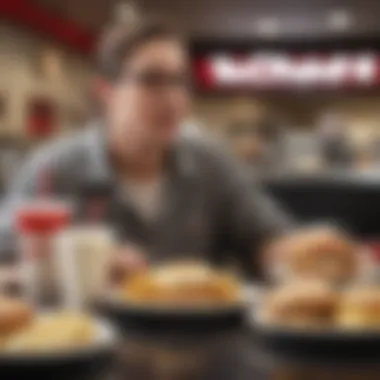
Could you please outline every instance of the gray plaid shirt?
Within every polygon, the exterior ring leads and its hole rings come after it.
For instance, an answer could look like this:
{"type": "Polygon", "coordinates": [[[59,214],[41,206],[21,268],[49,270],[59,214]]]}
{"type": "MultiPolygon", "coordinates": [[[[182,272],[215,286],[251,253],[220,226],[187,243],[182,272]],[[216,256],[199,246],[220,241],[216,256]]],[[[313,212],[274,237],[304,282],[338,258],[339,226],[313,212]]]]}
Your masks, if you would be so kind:
{"type": "MultiPolygon", "coordinates": [[[[119,233],[123,240],[132,242],[145,248],[153,261],[162,259],[191,258],[221,259],[227,252],[242,260],[250,260],[251,254],[267,239],[283,231],[289,224],[288,218],[243,174],[242,169],[215,144],[204,138],[183,136],[176,145],[168,163],[167,179],[160,215],[156,221],[148,225],[145,220],[138,215],[124,197],[112,196],[113,212],[109,221],[119,233]]],[[[33,198],[36,194],[42,173],[47,170],[51,173],[50,191],[55,195],[75,199],[85,203],[86,199],[78,199],[78,189],[87,181],[109,181],[117,189],[118,185],[107,157],[107,152],[102,125],[93,125],[77,136],[57,141],[33,154],[18,174],[14,176],[0,209],[0,244],[5,258],[7,252],[15,251],[14,217],[16,208],[24,201],[33,198]]]]}

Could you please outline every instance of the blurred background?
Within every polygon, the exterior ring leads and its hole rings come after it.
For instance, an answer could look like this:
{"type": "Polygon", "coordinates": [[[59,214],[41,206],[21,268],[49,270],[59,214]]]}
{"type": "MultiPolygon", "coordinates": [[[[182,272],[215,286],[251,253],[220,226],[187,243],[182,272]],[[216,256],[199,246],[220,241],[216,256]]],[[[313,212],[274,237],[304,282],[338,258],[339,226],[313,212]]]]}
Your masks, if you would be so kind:
{"type": "Polygon", "coordinates": [[[94,70],[92,56],[97,37],[106,25],[128,22],[131,10],[136,9],[145,14],[163,14],[190,37],[191,63],[194,81],[194,111],[187,130],[200,136],[211,134],[225,143],[226,148],[233,152],[247,169],[247,175],[256,175],[270,191],[302,219],[309,220],[330,217],[345,224],[357,234],[371,236],[377,233],[377,215],[380,210],[379,192],[380,182],[380,2],[373,0],[256,0],[142,0],[133,2],[101,0],[1,0],[0,9],[0,190],[4,188],[25,154],[40,144],[64,134],[77,133],[95,115],[91,93],[91,80],[94,70]]]}

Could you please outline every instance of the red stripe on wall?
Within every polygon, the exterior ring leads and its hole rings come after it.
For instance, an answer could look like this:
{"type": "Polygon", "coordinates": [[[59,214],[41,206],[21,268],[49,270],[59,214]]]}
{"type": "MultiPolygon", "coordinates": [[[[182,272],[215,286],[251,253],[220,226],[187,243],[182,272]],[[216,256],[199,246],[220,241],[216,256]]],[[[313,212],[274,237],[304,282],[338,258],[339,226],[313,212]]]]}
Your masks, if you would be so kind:
{"type": "Polygon", "coordinates": [[[93,34],[74,22],[63,18],[29,0],[0,0],[0,16],[10,21],[19,23],[32,29],[40,33],[47,35],[68,46],[82,53],[88,54],[93,49],[95,38],[93,34]]]}

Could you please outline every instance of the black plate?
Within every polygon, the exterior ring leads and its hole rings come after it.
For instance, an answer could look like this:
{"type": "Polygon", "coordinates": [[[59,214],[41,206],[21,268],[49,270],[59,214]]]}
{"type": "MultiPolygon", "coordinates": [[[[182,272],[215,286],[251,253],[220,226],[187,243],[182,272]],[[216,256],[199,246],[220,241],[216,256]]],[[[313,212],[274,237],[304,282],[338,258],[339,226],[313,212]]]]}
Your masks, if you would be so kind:
{"type": "Polygon", "coordinates": [[[356,331],[341,329],[317,329],[313,330],[280,326],[275,326],[260,322],[253,322],[255,338],[259,344],[268,349],[287,358],[294,358],[298,361],[302,359],[308,360],[309,359],[314,360],[319,359],[324,360],[328,359],[338,363],[340,361],[347,362],[348,360],[363,361],[377,361],[380,357],[380,330],[370,331],[356,331]]]}
{"type": "Polygon", "coordinates": [[[107,373],[112,365],[115,356],[109,351],[99,351],[90,355],[77,357],[73,357],[63,360],[57,357],[48,361],[36,361],[26,357],[18,360],[6,360],[0,359],[0,372],[3,379],[16,379],[18,380],[35,378],[42,379],[52,379],[56,380],[60,379],[64,380],[68,379],[72,380],[77,379],[83,380],[89,378],[99,378],[93,376],[107,373]]]}
{"type": "Polygon", "coordinates": [[[243,323],[245,308],[243,301],[235,304],[226,306],[190,307],[186,308],[153,306],[109,299],[98,304],[99,311],[117,325],[120,329],[128,331],[136,329],[154,332],[175,333],[177,332],[182,333],[186,332],[193,333],[200,332],[205,333],[237,328],[243,323]]]}

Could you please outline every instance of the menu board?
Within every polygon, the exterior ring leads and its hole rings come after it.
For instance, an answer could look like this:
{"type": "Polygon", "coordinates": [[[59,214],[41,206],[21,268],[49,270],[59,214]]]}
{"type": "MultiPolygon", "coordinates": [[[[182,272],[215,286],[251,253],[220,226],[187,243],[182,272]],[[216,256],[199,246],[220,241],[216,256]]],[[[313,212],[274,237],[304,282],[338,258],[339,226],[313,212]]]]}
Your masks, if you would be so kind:
{"type": "Polygon", "coordinates": [[[194,71],[196,82],[200,88],[217,90],[234,89],[310,89],[370,88],[374,86],[380,86],[380,54],[372,51],[352,52],[336,52],[330,53],[312,52],[292,54],[292,53],[269,51],[257,51],[253,53],[238,54],[214,53],[199,57],[194,61],[194,71]]]}

